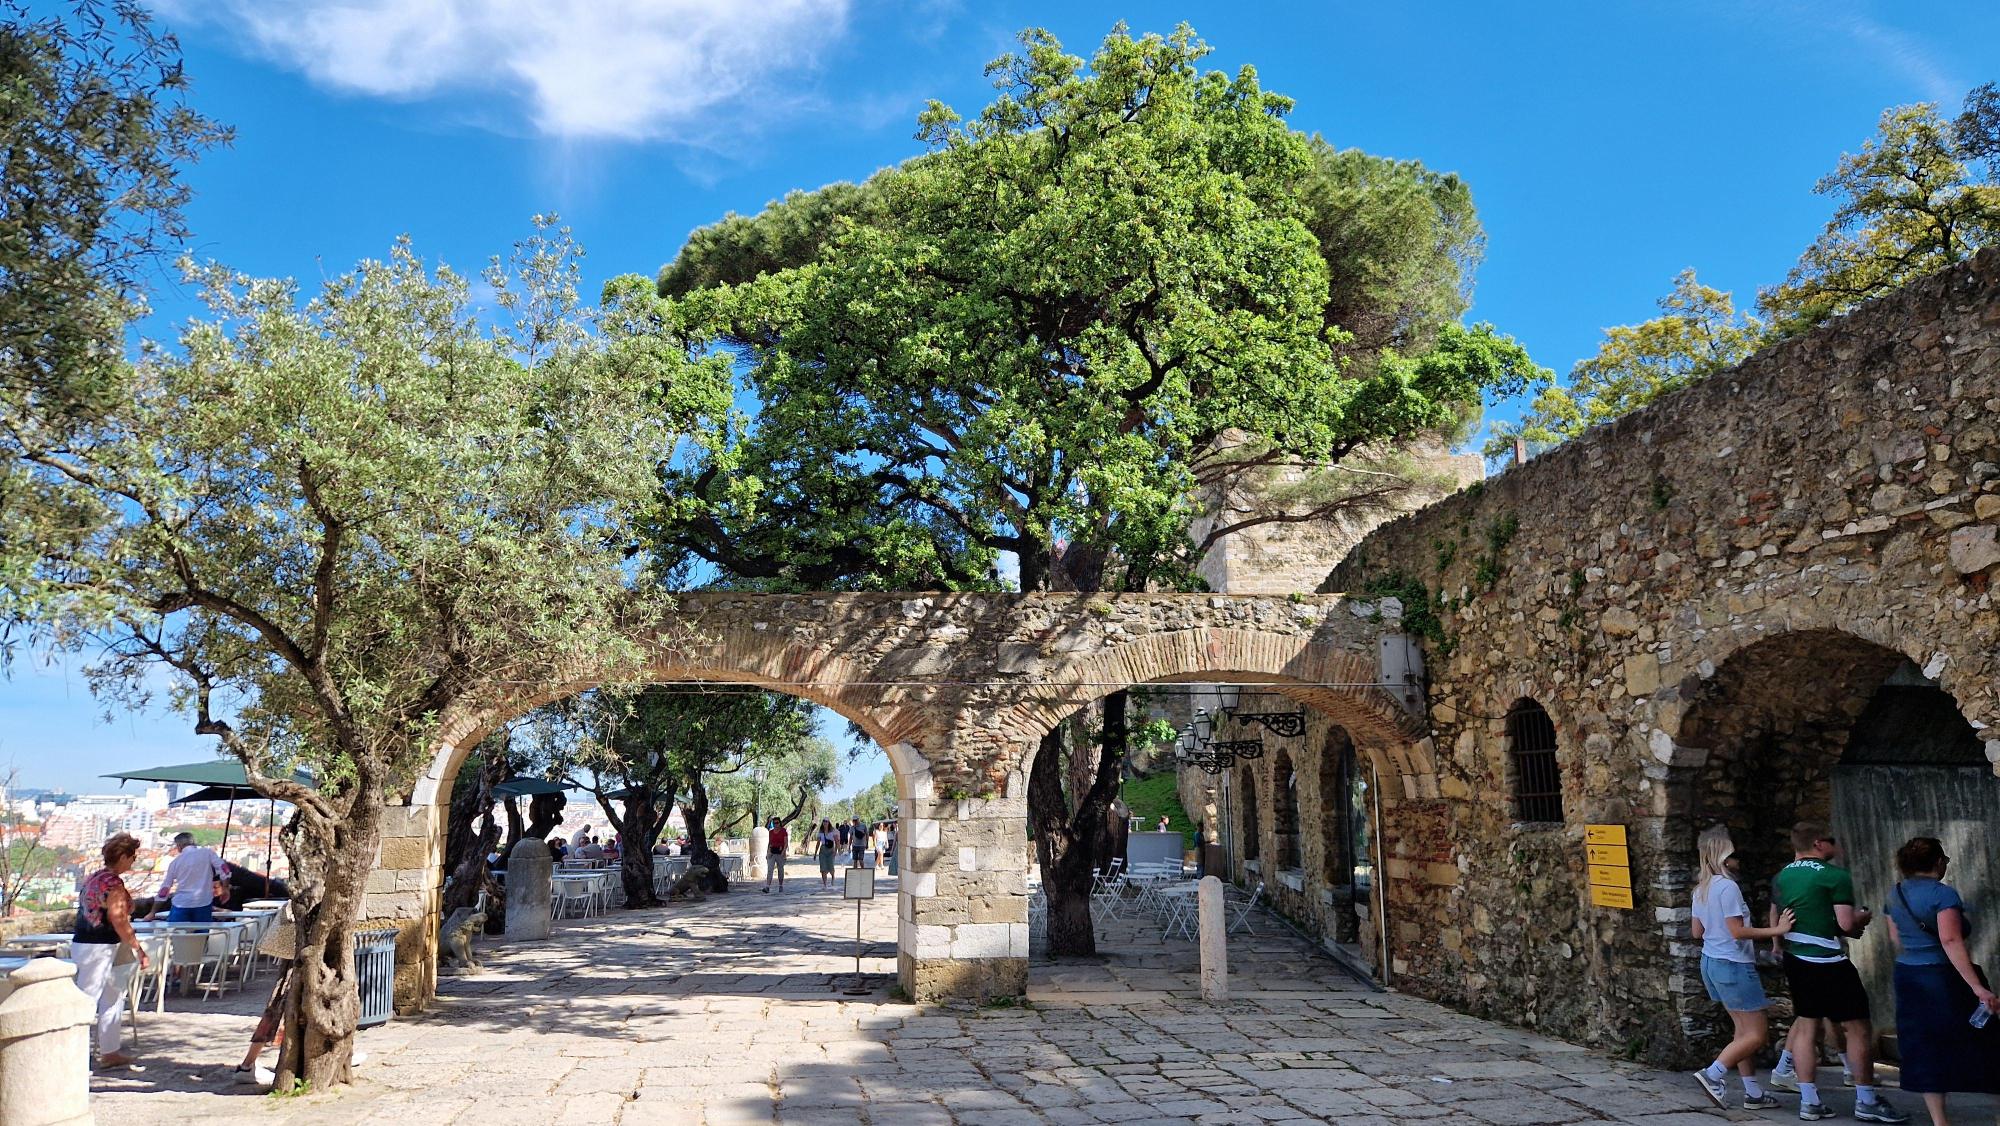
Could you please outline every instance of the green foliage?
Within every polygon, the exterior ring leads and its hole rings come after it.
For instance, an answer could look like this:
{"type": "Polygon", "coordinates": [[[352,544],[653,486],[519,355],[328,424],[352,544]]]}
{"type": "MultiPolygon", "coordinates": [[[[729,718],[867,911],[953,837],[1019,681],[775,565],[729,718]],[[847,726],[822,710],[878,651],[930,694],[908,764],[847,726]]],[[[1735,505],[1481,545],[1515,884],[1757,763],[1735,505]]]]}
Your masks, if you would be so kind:
{"type": "Polygon", "coordinates": [[[0,164],[0,332],[0,412],[32,411],[50,420],[115,405],[123,327],[142,302],[138,281],[188,236],[180,211],[191,193],[180,178],[185,165],[230,134],[182,104],[186,83],[177,42],[153,27],[148,13],[137,4],[83,2],[70,5],[70,14],[33,17],[28,9],[9,2],[9,19],[0,27],[0,164]]]}
{"type": "MultiPolygon", "coordinates": [[[[742,362],[759,417],[737,422],[718,449],[667,476],[670,504],[655,535],[664,553],[702,558],[738,581],[768,586],[992,587],[997,553],[1018,555],[1023,589],[1194,586],[1189,526],[1204,493],[1276,466],[1333,464],[1372,445],[1460,427],[1483,391],[1518,386],[1534,372],[1518,345],[1488,329],[1434,323],[1460,309],[1480,238],[1464,186],[1454,179],[1312,143],[1284,125],[1289,100],[1263,90],[1248,67],[1232,76],[1198,69],[1207,48],[1188,30],[1134,39],[1119,28],[1086,64],[1039,30],[989,70],[1001,95],[970,121],[934,103],[920,121],[931,151],[856,187],[797,197],[700,234],[660,279],[686,337],[725,339],[742,362]],[[1340,243],[1345,273],[1336,292],[1315,226],[1340,243]],[[1366,323],[1366,334],[1328,326],[1334,314],[1366,323]]],[[[1353,504],[1356,491],[1337,490],[1313,504],[1353,504]]]]}
{"type": "MultiPolygon", "coordinates": [[[[658,473],[729,404],[726,370],[690,358],[630,301],[596,314],[577,303],[575,246],[548,225],[485,276],[504,324],[488,329],[462,276],[421,262],[407,244],[328,281],[306,302],[291,281],[246,279],[217,266],[189,271],[211,314],[186,326],[176,349],[149,345],[101,414],[79,427],[31,410],[0,412],[0,628],[12,640],[99,653],[92,688],[123,707],[144,706],[154,685],[169,682],[169,701],[250,768],[257,789],[298,809],[287,850],[309,878],[300,883],[303,1016],[320,1044],[342,1042],[357,1016],[351,981],[332,976],[323,952],[359,916],[368,856],[345,842],[374,840],[388,796],[415,780],[446,718],[532,686],[565,684],[584,666],[617,681],[643,668],[642,638],[668,628],[669,599],[627,558],[645,509],[657,500],[658,473]],[[299,787],[280,769],[295,761],[312,766],[320,787],[299,787]]],[[[341,1074],[312,1058],[309,1075],[341,1074]]]]}
{"type": "Polygon", "coordinates": [[[1485,542],[1488,549],[1475,560],[1474,575],[1476,584],[1482,589],[1490,589],[1504,570],[1500,555],[1518,532],[1519,520],[1516,514],[1508,512],[1492,520],[1486,529],[1485,542]]]}
{"type": "Polygon", "coordinates": [[[1763,326],[1756,318],[1737,315],[1730,294],[1699,284],[1692,269],[1678,275],[1672,292],[1658,302],[1663,315],[1639,324],[1608,329],[1596,355],[1576,365],[1566,386],[1543,387],[1517,424],[1496,426],[1483,451],[1489,459],[1503,460],[1511,457],[1516,437],[1525,439],[1532,450],[1542,450],[1644,406],[1663,394],[1743,361],[1762,341],[1763,326]]]}
{"type": "Polygon", "coordinates": [[[1176,770],[1169,769],[1143,778],[1129,779],[1122,785],[1121,796],[1131,815],[1137,818],[1144,829],[1150,831],[1164,813],[1169,819],[1169,831],[1191,833],[1196,825],[1183,807],[1178,795],[1176,770]]]}
{"type": "Polygon", "coordinates": [[[1944,120],[1933,102],[1885,109],[1874,134],[1857,153],[1846,154],[1814,190],[1837,201],[1832,219],[1781,284],[1759,292],[1760,307],[1781,335],[1799,332],[1920,276],[1965,259],[2000,238],[2000,120],[2000,92],[1990,83],[1971,91],[1957,120],[1944,120]],[[1983,162],[1986,176],[1973,172],[1983,162]]]}
{"type": "Polygon", "coordinates": [[[1664,511],[1671,502],[1674,492],[1671,484],[1664,475],[1656,474],[1653,479],[1650,489],[1650,501],[1653,508],[1657,511],[1664,511]]]}
{"type": "MultiPolygon", "coordinates": [[[[858,816],[865,825],[897,816],[899,796],[897,784],[892,773],[885,773],[875,784],[852,795],[827,804],[822,815],[838,822],[858,816]]],[[[971,796],[969,792],[958,795],[954,800],[961,800],[971,796]]]]}
{"type": "Polygon", "coordinates": [[[221,829],[202,826],[182,825],[165,828],[158,831],[165,837],[170,838],[182,832],[187,832],[193,835],[196,844],[212,848],[220,845],[225,832],[221,829]]]}
{"type": "Polygon", "coordinates": [[[1399,571],[1373,576],[1361,585],[1363,593],[1371,599],[1396,597],[1403,606],[1402,626],[1405,631],[1426,640],[1448,653],[1452,643],[1444,627],[1442,616],[1446,608],[1442,595],[1434,592],[1419,578],[1399,571]]]}

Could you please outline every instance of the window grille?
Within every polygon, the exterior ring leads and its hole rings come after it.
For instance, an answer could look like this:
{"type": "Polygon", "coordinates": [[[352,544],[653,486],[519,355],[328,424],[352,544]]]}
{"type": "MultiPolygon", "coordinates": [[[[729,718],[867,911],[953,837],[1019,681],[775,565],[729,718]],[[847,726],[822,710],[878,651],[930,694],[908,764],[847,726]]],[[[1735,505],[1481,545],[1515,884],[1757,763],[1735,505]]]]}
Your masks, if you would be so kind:
{"type": "Polygon", "coordinates": [[[1556,752],[1557,742],[1554,725],[1545,709],[1533,700],[1524,699],[1516,703],[1508,712],[1507,728],[1513,771],[1516,818],[1523,822],[1564,822],[1561,776],[1556,752]]]}

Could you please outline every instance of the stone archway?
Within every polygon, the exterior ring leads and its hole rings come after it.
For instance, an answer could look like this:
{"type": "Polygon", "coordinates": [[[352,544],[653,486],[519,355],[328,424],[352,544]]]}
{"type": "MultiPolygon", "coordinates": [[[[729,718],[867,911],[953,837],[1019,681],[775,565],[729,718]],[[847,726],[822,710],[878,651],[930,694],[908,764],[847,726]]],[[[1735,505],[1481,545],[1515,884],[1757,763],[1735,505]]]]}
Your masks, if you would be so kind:
{"type": "MultiPolygon", "coordinates": [[[[1764,637],[1731,653],[1687,693],[1675,748],[1671,806],[1681,811],[1664,825],[1665,868],[1692,878],[1693,837],[1709,824],[1727,824],[1744,865],[1746,897],[1759,917],[1767,904],[1769,878],[1793,856],[1787,833],[1799,820],[1830,823],[1843,844],[1859,900],[1880,910],[1894,878],[1893,850],[1911,835],[1944,837],[1948,853],[1970,859],[1973,868],[1953,873],[1962,879],[1991,880],[1983,834],[2000,819],[2000,783],[1985,760],[1983,740],[1951,694],[1901,652],[1847,632],[1814,628],[1764,637]]],[[[1875,931],[1851,945],[1850,954],[1867,981],[1880,1027],[1894,1027],[1888,941],[1875,931]]],[[[1700,992],[1697,967],[1684,957],[1675,974],[1682,1028],[1691,1038],[1718,1033],[1722,1021],[1700,992]]],[[[1989,934],[1974,955],[1993,960],[2000,942],[1989,934]]]]}
{"type": "Polygon", "coordinates": [[[1025,764],[1042,732],[1093,698],[1147,680],[1260,682],[1329,711],[1366,736],[1385,776],[1400,776],[1404,789],[1435,797],[1436,783],[1421,723],[1376,682],[1376,624],[1337,595],[1280,599],[1208,595],[750,594],[716,592],[684,596],[671,627],[646,639],[643,667],[612,670],[581,663],[572,675],[547,684],[518,686],[443,720],[430,766],[385,818],[383,843],[365,909],[369,923],[398,927],[398,1004],[419,1005],[434,989],[439,845],[452,779],[469,748],[511,715],[610,680],[666,682],[713,681],[756,686],[809,699],[853,720],[888,751],[900,785],[899,965],[905,991],[914,999],[1018,994],[1025,986],[1028,945],[1025,856],[1018,837],[1025,814],[1025,764]]]}

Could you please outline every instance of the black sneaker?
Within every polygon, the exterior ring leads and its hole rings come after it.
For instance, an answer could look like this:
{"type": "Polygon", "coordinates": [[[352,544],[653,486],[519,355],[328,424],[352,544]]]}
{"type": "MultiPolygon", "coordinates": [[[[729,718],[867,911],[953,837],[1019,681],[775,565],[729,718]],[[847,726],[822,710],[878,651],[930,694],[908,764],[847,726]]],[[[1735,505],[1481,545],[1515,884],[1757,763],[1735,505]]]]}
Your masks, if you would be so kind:
{"type": "Polygon", "coordinates": [[[1885,1099],[1878,1097],[1874,1102],[1857,1102],[1854,1115],[1858,1121],[1896,1124],[1910,1122],[1909,1114],[1894,1109],[1885,1099]]]}

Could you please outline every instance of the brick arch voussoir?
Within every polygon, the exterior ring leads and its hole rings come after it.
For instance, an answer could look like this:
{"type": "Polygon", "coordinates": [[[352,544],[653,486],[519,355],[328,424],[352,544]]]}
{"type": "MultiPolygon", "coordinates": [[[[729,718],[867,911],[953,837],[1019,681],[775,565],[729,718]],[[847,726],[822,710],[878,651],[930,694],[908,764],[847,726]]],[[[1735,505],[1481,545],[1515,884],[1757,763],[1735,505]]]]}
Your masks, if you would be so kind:
{"type": "MultiPolygon", "coordinates": [[[[662,650],[651,655],[638,679],[647,684],[716,683],[759,686],[822,705],[856,724],[886,751],[899,778],[922,765],[909,760],[908,747],[924,745],[930,738],[930,718],[912,704],[884,700],[854,685],[865,678],[863,670],[836,653],[768,639],[759,644],[746,639],[723,637],[699,649],[662,650]]],[[[440,725],[429,766],[412,791],[412,804],[446,804],[462,763],[474,747],[505,724],[542,705],[585,692],[613,680],[630,681],[630,671],[607,668],[578,668],[569,676],[454,713],[440,725]]]]}
{"type": "Polygon", "coordinates": [[[1374,655],[1317,642],[1303,635],[1247,630],[1205,628],[1152,634],[1076,657],[1038,686],[1039,692],[990,718],[991,727],[1010,733],[1019,743],[1029,745],[1084,706],[1121,688],[1153,683],[1236,683],[1264,685],[1321,712],[1350,730],[1358,747],[1377,757],[1387,771],[1406,776],[1435,776],[1431,746],[1422,722],[1409,714],[1380,682],[1374,655]]]}

